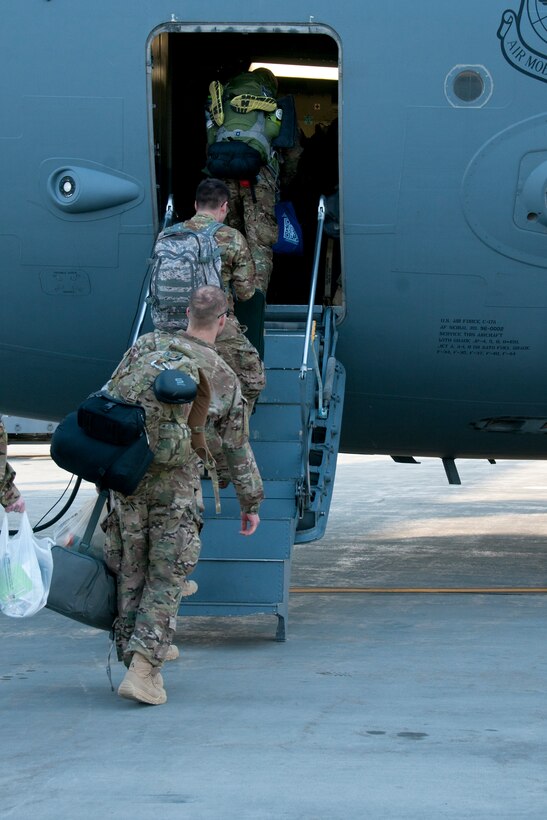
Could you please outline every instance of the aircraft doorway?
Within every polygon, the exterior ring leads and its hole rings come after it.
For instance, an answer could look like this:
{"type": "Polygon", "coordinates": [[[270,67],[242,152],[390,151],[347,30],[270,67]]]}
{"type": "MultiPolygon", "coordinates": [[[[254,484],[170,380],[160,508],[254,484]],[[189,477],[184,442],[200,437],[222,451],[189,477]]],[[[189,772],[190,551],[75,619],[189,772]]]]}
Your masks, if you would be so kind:
{"type": "MultiPolygon", "coordinates": [[[[203,177],[206,158],[205,106],[207,102],[209,85],[214,79],[224,83],[240,72],[247,71],[253,62],[295,64],[301,67],[314,66],[337,68],[339,63],[338,44],[333,37],[322,33],[270,33],[247,31],[233,32],[181,31],[179,26],[177,31],[166,31],[155,37],[151,44],[152,68],[152,112],[154,156],[158,202],[158,217],[160,227],[171,194],[179,221],[192,216],[196,186],[203,177]]],[[[300,145],[285,150],[280,178],[280,199],[292,201],[303,232],[305,249],[302,256],[274,254],[274,266],[267,297],[268,304],[307,304],[312,271],[319,197],[323,194],[336,204],[339,176],[338,79],[289,78],[278,75],[278,98],[289,94],[294,97],[300,145]]],[[[320,267],[316,304],[340,303],[341,277],[340,239],[335,238],[325,241],[320,267]]]]}

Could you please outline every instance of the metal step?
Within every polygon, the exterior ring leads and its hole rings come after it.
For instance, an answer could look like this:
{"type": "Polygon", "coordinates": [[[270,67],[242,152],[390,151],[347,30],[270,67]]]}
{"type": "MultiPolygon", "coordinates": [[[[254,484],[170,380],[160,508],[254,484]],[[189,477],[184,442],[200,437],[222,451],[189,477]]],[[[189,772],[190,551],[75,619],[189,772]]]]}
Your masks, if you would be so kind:
{"type": "Polygon", "coordinates": [[[239,533],[240,524],[239,513],[236,518],[209,518],[202,532],[202,547],[200,561],[209,559],[236,560],[267,560],[282,560],[289,557],[295,530],[295,518],[266,519],[261,516],[261,523],[255,534],[249,538],[239,533]]]}
{"type": "MultiPolygon", "coordinates": [[[[300,405],[302,385],[298,370],[280,369],[268,369],[266,373],[266,385],[259,398],[259,404],[296,404],[300,405]]],[[[315,390],[314,379],[307,379],[304,384],[305,390],[305,402],[310,403],[313,398],[315,390]]]]}
{"type": "Polygon", "coordinates": [[[298,442],[282,441],[273,442],[256,440],[251,444],[259,470],[263,480],[296,479],[302,474],[302,451],[301,446],[298,442]]]}
{"type": "MultiPolygon", "coordinates": [[[[294,516],[296,493],[296,480],[286,480],[284,481],[264,481],[265,498],[260,509],[260,519],[271,519],[290,518],[294,516]]],[[[220,491],[221,516],[238,520],[240,516],[240,507],[233,486],[231,485],[227,488],[220,491]]],[[[202,481],[202,490],[206,519],[216,519],[214,492],[211,481],[202,481]]]]}
{"type": "Polygon", "coordinates": [[[232,610],[234,605],[265,604],[276,607],[274,611],[281,610],[284,598],[285,561],[262,560],[216,561],[200,560],[192,577],[198,584],[198,591],[190,600],[182,599],[179,614],[202,614],[194,610],[201,605],[217,604],[216,614],[224,615],[241,614],[232,610]]]}
{"type": "MultiPolygon", "coordinates": [[[[295,369],[299,369],[301,365],[304,348],[304,333],[279,332],[267,333],[264,354],[264,363],[267,369],[282,369],[286,368],[295,369]]],[[[316,351],[318,347],[317,338],[314,343],[316,351]]]]}
{"type": "Polygon", "coordinates": [[[301,441],[302,415],[300,405],[265,404],[259,403],[251,419],[250,426],[250,440],[253,447],[255,441],[275,441],[279,440],[294,441],[301,441]]]}

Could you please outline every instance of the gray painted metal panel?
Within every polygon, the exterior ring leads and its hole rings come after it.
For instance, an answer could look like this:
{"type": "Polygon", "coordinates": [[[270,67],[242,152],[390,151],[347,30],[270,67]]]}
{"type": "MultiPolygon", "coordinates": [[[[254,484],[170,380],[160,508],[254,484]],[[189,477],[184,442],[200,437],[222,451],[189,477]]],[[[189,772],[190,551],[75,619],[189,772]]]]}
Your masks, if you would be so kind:
{"type": "MultiPolygon", "coordinates": [[[[266,385],[260,397],[261,402],[267,403],[300,404],[300,397],[301,383],[298,370],[281,370],[275,369],[267,371],[266,385]]],[[[306,378],[305,394],[308,401],[312,398],[314,389],[313,378],[306,378]]]]}
{"type": "Polygon", "coordinates": [[[198,591],[193,598],[197,604],[200,600],[210,603],[218,602],[228,607],[234,603],[261,603],[276,604],[283,601],[284,561],[249,560],[249,561],[205,560],[199,562],[192,576],[199,585],[198,591]]]}
{"type": "Polygon", "coordinates": [[[297,442],[277,442],[273,446],[272,442],[256,441],[253,444],[253,450],[257,464],[263,479],[297,478],[301,475],[302,469],[301,461],[302,457],[301,448],[297,442]]]}
{"type": "Polygon", "coordinates": [[[200,560],[213,559],[238,559],[242,560],[271,559],[278,560],[288,558],[294,537],[295,525],[294,519],[284,519],[274,520],[261,518],[261,523],[255,534],[251,537],[240,535],[238,531],[239,514],[236,518],[209,518],[202,532],[202,548],[200,560]]]}
{"type": "MultiPolygon", "coordinates": [[[[266,338],[264,353],[264,360],[266,367],[275,369],[294,368],[298,369],[301,366],[304,347],[304,334],[285,332],[287,333],[268,332],[266,338]]],[[[318,342],[316,338],[314,345],[317,352],[318,342]]]]}
{"type": "Polygon", "coordinates": [[[290,405],[270,404],[259,402],[251,421],[250,436],[251,443],[258,440],[292,440],[297,441],[301,440],[302,419],[300,406],[295,404],[290,405]]]}
{"type": "Polygon", "coordinates": [[[285,604],[281,602],[277,603],[259,602],[261,603],[231,603],[228,607],[223,603],[193,601],[191,604],[181,603],[179,610],[179,616],[210,617],[242,617],[253,614],[283,614],[286,608],[285,604]]]}
{"type": "MultiPolygon", "coordinates": [[[[261,522],[265,519],[284,518],[289,518],[294,515],[295,501],[295,491],[293,490],[292,496],[287,498],[270,498],[268,487],[269,482],[265,482],[265,493],[266,497],[260,507],[260,512],[261,522]]],[[[235,498],[225,498],[221,500],[221,511],[220,516],[233,519],[238,520],[240,516],[240,508],[239,501],[235,498]]],[[[216,520],[215,503],[214,498],[208,497],[203,499],[205,510],[205,515],[208,520],[216,520]]]]}
{"type": "MultiPolygon", "coordinates": [[[[273,499],[294,498],[296,487],[295,481],[291,479],[285,480],[268,480],[266,485],[267,489],[267,499],[273,499]]],[[[224,499],[235,499],[236,495],[234,487],[231,483],[227,488],[220,490],[221,503],[224,499]]],[[[204,480],[201,485],[204,498],[213,498],[214,494],[212,484],[210,480],[204,480]]]]}

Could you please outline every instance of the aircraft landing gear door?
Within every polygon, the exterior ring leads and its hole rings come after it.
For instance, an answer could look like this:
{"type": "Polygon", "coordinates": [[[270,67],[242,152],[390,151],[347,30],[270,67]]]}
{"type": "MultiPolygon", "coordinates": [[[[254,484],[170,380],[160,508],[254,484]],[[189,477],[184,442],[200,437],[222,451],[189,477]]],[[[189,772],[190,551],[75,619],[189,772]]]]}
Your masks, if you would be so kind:
{"type": "Polygon", "coordinates": [[[274,254],[274,265],[267,297],[268,304],[306,304],[309,296],[319,197],[323,194],[328,200],[327,238],[323,248],[317,303],[341,304],[341,258],[337,216],[339,166],[338,87],[339,44],[329,29],[318,26],[292,26],[285,32],[277,26],[276,32],[235,26],[225,31],[201,26],[200,31],[167,25],[151,42],[151,116],[158,205],[159,228],[171,194],[179,220],[192,216],[196,189],[204,174],[207,141],[205,112],[208,102],[210,84],[215,80],[223,84],[237,74],[265,64],[276,74],[278,85],[277,98],[292,96],[295,108],[295,140],[292,147],[280,148],[279,198],[293,203],[304,237],[304,255],[274,254]]]}

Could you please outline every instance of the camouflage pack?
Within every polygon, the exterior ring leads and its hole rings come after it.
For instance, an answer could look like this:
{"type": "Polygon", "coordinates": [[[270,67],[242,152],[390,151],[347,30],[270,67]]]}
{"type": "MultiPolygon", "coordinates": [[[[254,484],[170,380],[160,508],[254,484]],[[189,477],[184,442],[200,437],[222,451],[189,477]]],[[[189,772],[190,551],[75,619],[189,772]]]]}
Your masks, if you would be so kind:
{"type": "Polygon", "coordinates": [[[137,403],[144,408],[146,415],[146,427],[155,465],[174,467],[181,467],[192,457],[192,437],[188,420],[192,407],[190,403],[169,403],[159,400],[154,389],[156,378],[166,370],[176,370],[191,377],[198,387],[198,393],[204,380],[195,363],[189,358],[181,355],[180,350],[170,348],[169,340],[156,331],[140,339],[128,352],[106,386],[108,393],[133,403],[137,403]]]}
{"type": "Polygon", "coordinates": [[[222,286],[220,250],[214,237],[217,230],[223,225],[219,222],[213,222],[201,231],[190,229],[179,223],[163,231],[157,239],[154,250],[149,299],[152,320],[156,328],[162,330],[174,330],[187,328],[186,310],[191,293],[197,288],[203,285],[222,286]]]}

